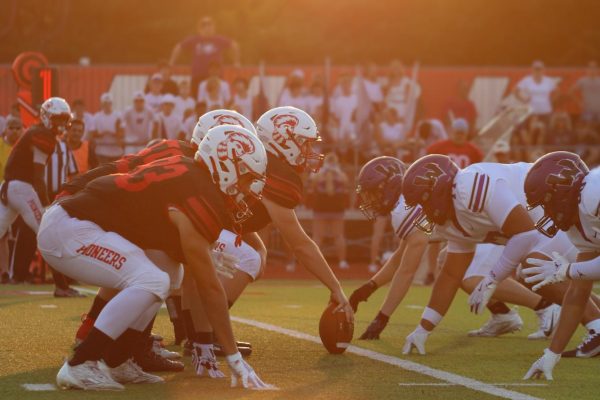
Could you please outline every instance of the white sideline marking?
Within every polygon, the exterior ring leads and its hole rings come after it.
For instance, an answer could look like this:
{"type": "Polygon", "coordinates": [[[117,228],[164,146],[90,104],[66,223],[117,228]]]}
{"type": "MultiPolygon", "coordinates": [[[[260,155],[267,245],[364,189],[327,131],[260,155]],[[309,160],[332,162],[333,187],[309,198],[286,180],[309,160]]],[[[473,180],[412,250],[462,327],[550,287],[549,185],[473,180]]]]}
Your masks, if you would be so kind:
{"type": "Polygon", "coordinates": [[[283,307],[293,309],[298,309],[302,308],[302,305],[294,304],[290,304],[286,305],[283,305],[283,307]]]}
{"type": "Polygon", "coordinates": [[[24,293],[28,294],[29,295],[49,295],[54,293],[50,291],[25,291],[24,293]]]}
{"type": "MultiPolygon", "coordinates": [[[[466,387],[473,390],[512,400],[540,400],[539,398],[513,391],[501,388],[460,375],[436,369],[411,361],[369,350],[352,345],[345,351],[347,352],[399,367],[403,369],[432,377],[449,383],[466,387]]],[[[320,338],[312,335],[266,323],[249,319],[234,316],[230,316],[232,321],[252,326],[269,331],[318,344],[322,344],[320,338]]]]}
{"type": "Polygon", "coordinates": [[[21,385],[25,390],[30,391],[55,391],[56,387],[52,384],[23,384],[21,385]]]}
{"type": "Polygon", "coordinates": [[[416,305],[406,305],[403,307],[410,309],[424,309],[424,306],[416,305]]]}
{"type": "MultiPolygon", "coordinates": [[[[497,386],[510,386],[531,387],[544,387],[549,385],[545,383],[488,383],[488,385],[497,386]]],[[[398,386],[431,386],[442,387],[459,386],[459,385],[452,383],[399,383],[398,386]]]]}
{"type": "Polygon", "coordinates": [[[40,305],[41,308],[46,309],[51,309],[58,308],[58,306],[53,304],[44,304],[40,305]]]}

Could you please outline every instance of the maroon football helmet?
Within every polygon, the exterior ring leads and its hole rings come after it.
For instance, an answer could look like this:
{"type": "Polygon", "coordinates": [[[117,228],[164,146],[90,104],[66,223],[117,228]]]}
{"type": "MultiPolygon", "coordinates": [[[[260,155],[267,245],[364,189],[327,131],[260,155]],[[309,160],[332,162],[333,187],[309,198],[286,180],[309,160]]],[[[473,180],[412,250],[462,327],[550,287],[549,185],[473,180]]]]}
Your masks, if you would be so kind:
{"type": "Polygon", "coordinates": [[[460,168],[447,156],[434,154],[425,156],[414,162],[405,173],[402,190],[407,206],[412,207],[420,204],[424,211],[415,223],[416,227],[430,234],[436,224],[443,224],[454,214],[452,195],[453,181],[460,168]]]}
{"type": "Polygon", "coordinates": [[[544,155],[535,162],[526,176],[524,187],[529,210],[541,205],[545,215],[536,222],[536,229],[548,237],[553,237],[560,230],[566,231],[577,222],[578,214],[578,207],[584,178],[589,173],[589,169],[577,154],[564,151],[558,151],[544,155]]]}

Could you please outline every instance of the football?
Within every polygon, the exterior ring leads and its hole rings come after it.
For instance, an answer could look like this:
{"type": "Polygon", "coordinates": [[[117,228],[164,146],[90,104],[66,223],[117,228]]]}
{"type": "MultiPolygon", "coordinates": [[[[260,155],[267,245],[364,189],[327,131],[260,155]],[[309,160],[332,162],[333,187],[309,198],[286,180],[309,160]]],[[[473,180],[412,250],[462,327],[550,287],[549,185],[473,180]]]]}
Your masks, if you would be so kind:
{"type": "Polygon", "coordinates": [[[329,353],[334,354],[340,354],[344,352],[351,342],[353,337],[354,327],[353,323],[346,322],[346,314],[342,311],[334,312],[334,310],[338,305],[334,303],[330,303],[321,315],[319,326],[319,332],[322,343],[329,353]]]}

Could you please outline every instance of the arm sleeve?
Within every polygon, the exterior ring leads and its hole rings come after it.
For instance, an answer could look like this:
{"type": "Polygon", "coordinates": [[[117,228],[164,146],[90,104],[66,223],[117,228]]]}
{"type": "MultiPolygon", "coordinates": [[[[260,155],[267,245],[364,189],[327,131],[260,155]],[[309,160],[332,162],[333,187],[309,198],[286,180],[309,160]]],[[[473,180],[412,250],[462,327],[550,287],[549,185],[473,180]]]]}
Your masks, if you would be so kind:
{"type": "Polygon", "coordinates": [[[587,261],[572,263],[568,274],[570,279],[577,280],[594,280],[592,281],[600,280],[600,256],[595,258],[587,261]]]}
{"type": "Polygon", "coordinates": [[[532,251],[539,241],[540,234],[535,229],[533,230],[519,233],[511,237],[508,241],[499,260],[495,264],[490,274],[496,281],[501,281],[508,277],[524,258],[532,251]]]}

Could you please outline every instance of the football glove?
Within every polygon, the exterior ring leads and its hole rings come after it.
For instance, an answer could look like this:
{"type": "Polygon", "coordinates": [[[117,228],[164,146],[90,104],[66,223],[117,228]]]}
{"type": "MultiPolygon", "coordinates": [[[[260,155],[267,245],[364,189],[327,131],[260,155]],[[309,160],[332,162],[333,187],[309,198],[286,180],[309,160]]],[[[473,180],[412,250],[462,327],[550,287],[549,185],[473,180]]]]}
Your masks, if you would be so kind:
{"type": "Polygon", "coordinates": [[[232,279],[235,273],[239,268],[239,259],[233,255],[223,252],[213,250],[211,253],[211,257],[214,265],[216,269],[217,273],[229,279],[232,279]]]}
{"type": "Polygon", "coordinates": [[[359,340],[377,340],[380,338],[380,334],[384,329],[389,321],[389,317],[379,312],[375,319],[371,322],[364,333],[360,336],[359,340]]]}
{"type": "Polygon", "coordinates": [[[555,366],[561,358],[561,354],[557,354],[548,349],[544,349],[544,355],[537,360],[533,364],[529,370],[525,375],[523,379],[527,380],[532,378],[539,379],[543,376],[548,380],[553,380],[553,376],[552,373],[555,366]]]}
{"type": "Polygon", "coordinates": [[[426,354],[425,347],[425,343],[428,337],[431,332],[426,330],[419,324],[415,330],[410,334],[406,338],[405,344],[404,344],[402,352],[404,354],[411,354],[413,348],[416,348],[419,354],[424,355],[426,354]]]}
{"type": "Polygon", "coordinates": [[[378,289],[377,285],[374,281],[370,280],[369,281],[354,291],[351,295],[349,299],[350,304],[354,312],[356,313],[359,302],[366,302],[371,295],[378,289]]]}
{"type": "Polygon", "coordinates": [[[538,283],[532,287],[532,290],[536,291],[544,286],[561,282],[567,280],[567,273],[570,263],[562,256],[556,252],[552,252],[552,260],[543,260],[535,258],[527,258],[526,263],[536,266],[524,269],[523,269],[522,273],[529,276],[524,281],[528,283],[538,283]]]}
{"type": "Polygon", "coordinates": [[[274,386],[264,383],[258,376],[250,365],[244,360],[239,352],[236,353],[225,357],[232,372],[231,383],[231,387],[236,387],[238,383],[238,379],[240,379],[243,387],[258,390],[271,390],[276,389],[274,386]]]}
{"type": "Polygon", "coordinates": [[[490,274],[482,279],[470,296],[469,299],[470,310],[476,314],[481,314],[486,307],[495,290],[497,285],[497,282],[490,274]]]}
{"type": "Polygon", "coordinates": [[[224,378],[225,374],[219,369],[218,365],[212,344],[200,344],[193,342],[192,359],[192,364],[198,376],[202,376],[206,373],[211,378],[224,378]]]}

